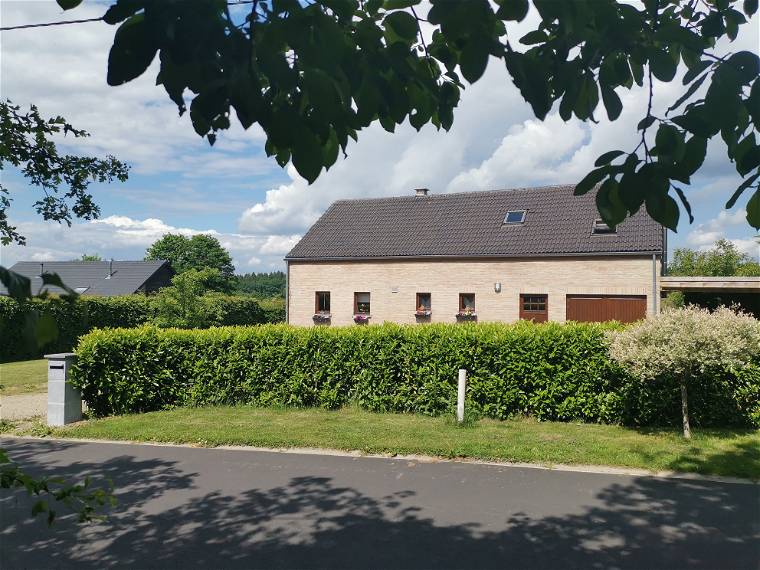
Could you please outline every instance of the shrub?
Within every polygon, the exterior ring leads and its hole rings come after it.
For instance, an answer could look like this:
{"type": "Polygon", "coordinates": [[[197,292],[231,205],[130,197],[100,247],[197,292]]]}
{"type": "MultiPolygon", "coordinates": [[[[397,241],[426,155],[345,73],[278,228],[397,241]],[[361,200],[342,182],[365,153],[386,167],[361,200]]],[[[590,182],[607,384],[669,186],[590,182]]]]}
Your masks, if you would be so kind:
{"type": "Polygon", "coordinates": [[[748,315],[723,307],[713,312],[693,306],[683,308],[667,310],[656,317],[639,322],[623,330],[609,333],[611,357],[626,367],[636,378],[643,381],[676,382],[680,389],[683,431],[686,438],[690,437],[687,385],[698,382],[710,384],[714,387],[728,371],[733,378],[742,378],[745,370],[760,360],[760,322],[748,315]]]}
{"type": "MultiPolygon", "coordinates": [[[[670,406],[661,404],[660,385],[633,380],[608,356],[605,332],[620,328],[614,324],[536,324],[523,322],[514,324],[333,327],[300,328],[283,325],[184,330],[143,327],[131,330],[98,330],[81,339],[77,352],[79,356],[74,379],[94,415],[103,415],[150,411],[185,405],[236,404],[336,407],[352,404],[371,411],[413,412],[434,415],[454,411],[458,368],[468,369],[468,408],[481,416],[500,419],[523,414],[546,420],[579,420],[588,422],[673,425],[679,419],[670,406]]],[[[695,415],[703,425],[760,425],[756,396],[760,391],[760,374],[735,382],[724,375],[694,390],[695,415]],[[716,394],[723,398],[727,404],[708,411],[716,394]]]]}
{"type": "MultiPolygon", "coordinates": [[[[38,358],[46,353],[71,351],[76,345],[78,338],[94,328],[135,327],[154,322],[156,297],[141,295],[114,297],[80,297],[74,300],[56,297],[20,301],[0,296],[0,362],[38,358]],[[38,348],[34,338],[33,319],[42,314],[51,315],[58,325],[58,338],[38,348]]],[[[253,298],[227,296],[216,293],[209,293],[200,298],[210,317],[207,326],[236,325],[247,325],[265,323],[270,317],[253,298]]]]}
{"type": "Polygon", "coordinates": [[[672,309],[676,309],[684,307],[686,303],[684,293],[680,291],[673,291],[668,293],[662,301],[662,306],[663,310],[672,309]]]}
{"type": "Polygon", "coordinates": [[[155,322],[158,326],[167,327],[194,328],[202,328],[210,326],[218,319],[214,309],[219,307],[219,303],[214,304],[205,302],[203,297],[212,282],[220,277],[219,271],[215,269],[189,269],[172,277],[171,286],[162,288],[155,296],[153,300],[156,313],[155,322]]]}

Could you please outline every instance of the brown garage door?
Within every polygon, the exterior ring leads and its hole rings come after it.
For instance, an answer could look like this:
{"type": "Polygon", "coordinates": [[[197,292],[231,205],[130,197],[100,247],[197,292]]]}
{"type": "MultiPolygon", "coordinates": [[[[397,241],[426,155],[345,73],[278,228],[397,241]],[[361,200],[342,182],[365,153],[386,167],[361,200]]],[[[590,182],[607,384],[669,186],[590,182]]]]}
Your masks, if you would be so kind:
{"type": "Polygon", "coordinates": [[[567,321],[590,322],[600,322],[614,320],[626,323],[632,322],[642,319],[646,316],[647,306],[646,296],[580,295],[567,295],[566,304],[566,317],[567,321]]]}

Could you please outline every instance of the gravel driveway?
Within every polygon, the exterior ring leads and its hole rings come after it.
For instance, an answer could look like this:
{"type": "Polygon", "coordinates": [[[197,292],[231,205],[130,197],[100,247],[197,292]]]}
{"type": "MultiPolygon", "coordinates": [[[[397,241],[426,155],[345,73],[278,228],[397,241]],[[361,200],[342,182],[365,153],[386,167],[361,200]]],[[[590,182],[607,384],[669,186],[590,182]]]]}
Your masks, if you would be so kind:
{"type": "Polygon", "coordinates": [[[39,416],[46,417],[47,409],[47,392],[7,396],[0,396],[0,420],[17,420],[39,416]]]}

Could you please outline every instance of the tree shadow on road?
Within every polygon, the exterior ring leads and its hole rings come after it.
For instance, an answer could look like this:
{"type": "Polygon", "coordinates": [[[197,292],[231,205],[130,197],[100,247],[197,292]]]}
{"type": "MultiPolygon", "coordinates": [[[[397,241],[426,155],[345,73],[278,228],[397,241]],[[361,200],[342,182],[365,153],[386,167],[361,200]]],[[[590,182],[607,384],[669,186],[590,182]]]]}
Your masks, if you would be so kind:
{"type": "MultiPolygon", "coordinates": [[[[51,533],[21,521],[8,521],[0,536],[6,565],[49,566],[52,559],[60,566],[103,567],[116,565],[128,567],[289,568],[673,568],[756,568],[760,555],[759,487],[755,485],[728,485],[705,481],[679,481],[650,478],[624,478],[577,502],[587,506],[557,515],[540,517],[506,508],[498,528],[467,524],[449,524],[433,521],[429,504],[422,505],[413,491],[402,491],[375,497],[325,476],[306,476],[283,479],[280,485],[263,489],[252,474],[251,488],[235,496],[216,491],[192,495],[195,474],[185,473],[180,466],[169,461],[141,461],[126,455],[110,461],[77,467],[112,476],[117,487],[126,490],[108,523],[84,528],[65,523],[51,533]],[[169,500],[168,505],[158,506],[157,499],[169,500]]],[[[494,496],[494,505],[504,503],[494,496]]]]}

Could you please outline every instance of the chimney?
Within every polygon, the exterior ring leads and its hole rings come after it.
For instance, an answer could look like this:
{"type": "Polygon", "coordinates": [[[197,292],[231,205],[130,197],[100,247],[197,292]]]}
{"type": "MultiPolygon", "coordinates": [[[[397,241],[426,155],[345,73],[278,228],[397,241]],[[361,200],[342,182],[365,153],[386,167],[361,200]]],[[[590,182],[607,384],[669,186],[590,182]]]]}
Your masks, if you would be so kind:
{"type": "Polygon", "coordinates": [[[429,190],[428,188],[416,188],[415,191],[417,197],[423,197],[428,196],[429,190]]]}
{"type": "Polygon", "coordinates": [[[44,273],[44,263],[41,262],[40,264],[40,268],[39,277],[43,277],[42,276],[44,273]]]}
{"type": "Polygon", "coordinates": [[[111,279],[111,278],[113,274],[113,259],[112,257],[109,261],[109,269],[107,277],[104,279],[111,279]]]}

